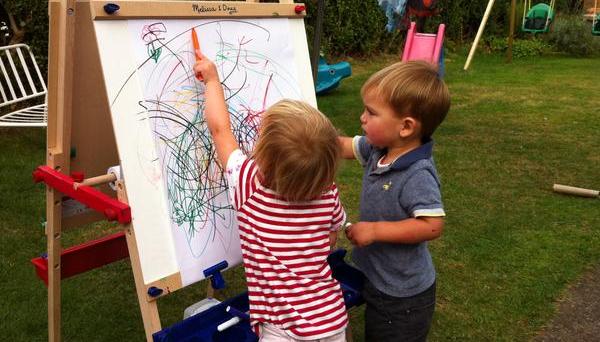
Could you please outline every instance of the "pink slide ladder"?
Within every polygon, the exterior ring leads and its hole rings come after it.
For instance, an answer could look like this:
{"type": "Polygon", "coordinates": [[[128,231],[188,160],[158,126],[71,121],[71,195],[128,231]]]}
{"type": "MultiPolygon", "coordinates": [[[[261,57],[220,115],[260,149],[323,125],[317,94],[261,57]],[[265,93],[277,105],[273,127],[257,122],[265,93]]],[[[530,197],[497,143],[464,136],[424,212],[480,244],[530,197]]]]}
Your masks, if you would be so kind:
{"type": "Polygon", "coordinates": [[[420,60],[424,60],[434,64],[439,64],[441,56],[445,29],[445,24],[440,24],[438,30],[437,34],[420,33],[416,32],[416,26],[415,22],[411,22],[407,35],[406,41],[402,56],[402,61],[420,60]]]}

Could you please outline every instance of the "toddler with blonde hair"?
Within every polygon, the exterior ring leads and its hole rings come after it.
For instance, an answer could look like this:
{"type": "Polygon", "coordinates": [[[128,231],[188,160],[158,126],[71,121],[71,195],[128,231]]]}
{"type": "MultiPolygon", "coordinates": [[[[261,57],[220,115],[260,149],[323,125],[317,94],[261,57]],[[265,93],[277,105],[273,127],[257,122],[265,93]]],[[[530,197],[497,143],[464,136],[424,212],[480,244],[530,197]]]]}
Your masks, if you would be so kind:
{"type": "Polygon", "coordinates": [[[205,86],[205,100],[204,115],[216,149],[218,161],[225,170],[231,202],[237,212],[243,259],[247,280],[251,322],[261,341],[345,341],[345,331],[348,320],[340,285],[332,276],[327,257],[346,216],[340,201],[334,179],[341,153],[337,140],[337,132],[329,120],[320,112],[304,102],[292,100],[282,100],[272,106],[263,114],[254,151],[251,156],[244,155],[233,135],[223,91],[215,65],[203,55],[194,67],[194,71],[202,76],[205,86]]]}
{"type": "Polygon", "coordinates": [[[424,61],[412,61],[395,63],[373,74],[362,87],[361,94],[364,106],[360,119],[363,135],[353,137],[339,137],[343,158],[358,160],[364,169],[360,202],[360,220],[346,230],[347,237],[354,245],[352,260],[367,278],[362,294],[366,302],[365,317],[365,341],[426,341],[435,309],[436,273],[426,242],[439,238],[443,232],[445,215],[440,188],[440,181],[433,158],[433,144],[432,135],[445,118],[450,108],[450,96],[447,86],[438,74],[436,67],[424,61]]]}

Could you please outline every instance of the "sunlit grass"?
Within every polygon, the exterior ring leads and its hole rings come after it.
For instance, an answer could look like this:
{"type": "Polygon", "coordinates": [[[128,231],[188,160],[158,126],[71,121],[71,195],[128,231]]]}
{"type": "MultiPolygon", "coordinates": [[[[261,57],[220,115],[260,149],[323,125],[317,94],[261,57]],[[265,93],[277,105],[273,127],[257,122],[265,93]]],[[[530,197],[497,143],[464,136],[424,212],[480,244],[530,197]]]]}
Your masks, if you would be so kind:
{"type": "MultiPolygon", "coordinates": [[[[600,260],[600,220],[598,200],[561,196],[551,192],[552,182],[597,189],[600,164],[600,101],[596,60],[553,57],[516,61],[511,65],[504,64],[502,56],[478,56],[467,73],[461,70],[465,58],[453,56],[447,60],[446,77],[453,99],[451,112],[436,134],[435,158],[442,179],[444,202],[448,217],[444,236],[430,244],[438,273],[438,302],[430,340],[511,341],[528,340],[553,315],[555,299],[588,267],[600,260]]],[[[20,129],[0,129],[0,288],[4,296],[0,310],[5,341],[47,341],[46,287],[36,278],[29,260],[45,251],[46,241],[41,223],[45,214],[43,186],[32,184],[31,171],[45,160],[45,130],[20,129]]],[[[145,339],[129,262],[123,261],[63,281],[63,337],[65,341],[139,341],[145,339]]],[[[320,108],[345,135],[360,134],[359,116],[362,106],[359,94],[361,85],[371,73],[394,60],[397,56],[385,56],[367,61],[351,60],[354,74],[329,95],[318,98],[320,108]]],[[[184,308],[205,297],[206,284],[202,282],[176,292],[158,301],[163,327],[181,320],[184,308]]],[[[345,162],[338,177],[342,198],[351,220],[356,221],[362,171],[356,162],[345,162]]],[[[63,233],[64,246],[80,243],[107,231],[106,225],[94,225],[89,228],[63,233]]],[[[239,268],[227,274],[228,288],[218,296],[226,298],[244,291],[243,272],[239,268]]],[[[362,312],[361,308],[351,313],[355,341],[362,341],[362,312]]],[[[351,247],[343,237],[340,246],[351,247]]]]}
{"type": "MultiPolygon", "coordinates": [[[[447,62],[447,77],[453,102],[449,115],[436,134],[435,158],[442,178],[442,188],[448,217],[444,236],[430,245],[438,271],[438,305],[430,340],[527,340],[553,315],[553,303],[569,283],[579,276],[586,267],[599,261],[600,233],[592,227],[599,227],[598,201],[557,195],[551,192],[553,182],[592,188],[599,188],[598,177],[600,141],[597,134],[600,127],[600,101],[597,75],[593,71],[598,61],[589,59],[542,58],[517,61],[509,66],[498,56],[478,56],[468,73],[462,70],[464,60],[457,58],[447,62]]],[[[320,98],[320,107],[346,135],[360,134],[358,118],[362,106],[359,95],[360,85],[367,77],[361,74],[346,82],[332,95],[320,98]]],[[[362,172],[357,164],[346,163],[339,176],[343,197],[352,219],[357,217],[356,207],[360,190],[358,180],[362,172]]],[[[360,313],[352,320],[356,338],[362,336],[362,319],[360,313]]],[[[381,67],[379,63],[369,63],[354,69],[370,73],[381,67]]]]}

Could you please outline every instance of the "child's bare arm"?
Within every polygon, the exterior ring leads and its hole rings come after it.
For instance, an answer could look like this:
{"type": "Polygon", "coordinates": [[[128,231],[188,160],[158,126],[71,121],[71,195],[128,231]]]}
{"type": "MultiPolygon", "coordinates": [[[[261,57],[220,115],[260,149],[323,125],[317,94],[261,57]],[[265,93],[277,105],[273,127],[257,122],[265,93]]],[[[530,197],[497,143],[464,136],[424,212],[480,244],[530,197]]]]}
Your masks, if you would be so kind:
{"type": "Polygon", "coordinates": [[[353,144],[353,138],[349,137],[339,136],[338,139],[338,144],[340,145],[342,153],[342,158],[347,159],[355,159],[355,157],[352,144],[353,144]]]}
{"type": "Polygon", "coordinates": [[[441,236],[444,225],[444,221],[443,217],[420,217],[416,218],[411,218],[399,221],[387,222],[358,222],[345,231],[349,240],[354,244],[358,246],[365,246],[375,242],[385,242],[411,244],[418,243],[425,241],[433,240],[441,236]]]}
{"type": "Polygon", "coordinates": [[[330,248],[332,251],[335,247],[337,242],[337,231],[331,231],[329,235],[330,248]]]}
{"type": "Polygon", "coordinates": [[[193,67],[196,74],[200,74],[205,84],[205,101],[204,116],[211,134],[216,150],[218,161],[224,169],[231,153],[239,147],[231,130],[231,125],[229,115],[224,98],[223,88],[222,88],[216,68],[213,62],[197,52],[200,58],[193,67]]]}

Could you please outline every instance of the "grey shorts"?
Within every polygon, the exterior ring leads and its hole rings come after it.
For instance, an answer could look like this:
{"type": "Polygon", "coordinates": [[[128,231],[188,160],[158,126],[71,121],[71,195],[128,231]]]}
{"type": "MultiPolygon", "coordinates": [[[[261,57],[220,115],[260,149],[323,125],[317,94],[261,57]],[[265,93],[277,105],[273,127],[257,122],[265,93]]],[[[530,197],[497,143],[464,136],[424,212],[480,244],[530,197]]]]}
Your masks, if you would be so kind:
{"type": "Polygon", "coordinates": [[[436,283],[426,290],[419,294],[409,297],[396,297],[390,296],[376,289],[368,280],[363,291],[363,296],[367,304],[365,312],[365,341],[425,341],[430,328],[435,307],[435,303],[436,283]]]}

